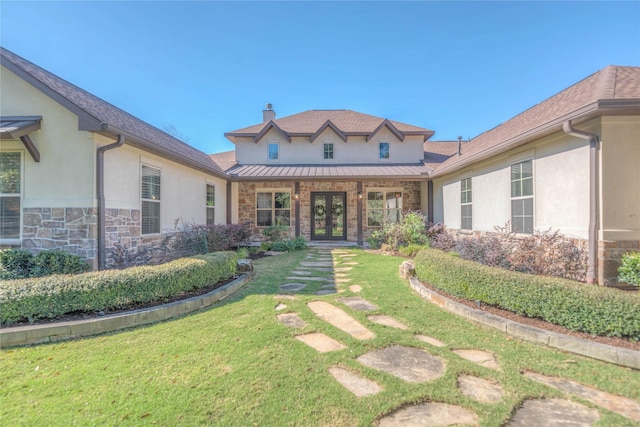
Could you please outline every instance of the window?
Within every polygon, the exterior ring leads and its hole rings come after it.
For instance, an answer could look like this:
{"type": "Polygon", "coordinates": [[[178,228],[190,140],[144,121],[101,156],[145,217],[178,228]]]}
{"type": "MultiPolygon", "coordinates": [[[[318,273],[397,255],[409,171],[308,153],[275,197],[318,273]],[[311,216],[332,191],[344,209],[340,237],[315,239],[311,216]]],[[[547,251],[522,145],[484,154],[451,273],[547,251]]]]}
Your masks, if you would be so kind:
{"type": "Polygon", "coordinates": [[[142,165],[141,196],[142,201],[141,205],[142,211],[141,215],[142,221],[142,234],[155,234],[160,233],[160,170],[158,169],[142,165]]]}
{"type": "Polygon", "coordinates": [[[379,159],[382,160],[388,160],[390,157],[390,150],[389,146],[390,146],[389,142],[380,142],[379,145],[379,159]]]}
{"type": "Polygon", "coordinates": [[[272,192],[258,191],[256,194],[256,225],[259,227],[267,227],[278,224],[286,226],[290,226],[290,212],[291,214],[290,192],[272,192]]]}
{"type": "Polygon", "coordinates": [[[275,161],[279,160],[279,144],[277,143],[269,143],[268,146],[268,160],[271,161],[275,161]]]}
{"type": "Polygon", "coordinates": [[[324,161],[325,160],[333,160],[334,158],[334,144],[332,143],[324,143],[323,154],[324,161]]]}
{"type": "Polygon", "coordinates": [[[367,225],[373,227],[380,227],[386,222],[397,222],[401,221],[402,215],[402,208],[403,194],[401,190],[386,190],[382,191],[367,191],[367,225]]]}
{"type": "Polygon", "coordinates": [[[470,177],[465,179],[461,180],[461,229],[466,230],[472,230],[472,181],[470,177]]]}
{"type": "Polygon", "coordinates": [[[215,224],[215,186],[208,184],[206,186],[206,225],[211,226],[215,224]]]}
{"type": "Polygon", "coordinates": [[[0,239],[19,239],[21,235],[21,156],[19,152],[2,152],[0,155],[0,239]]]}
{"type": "Polygon", "coordinates": [[[532,234],[534,226],[533,195],[533,172],[532,161],[528,160],[511,166],[511,215],[512,231],[516,233],[532,234]]]}

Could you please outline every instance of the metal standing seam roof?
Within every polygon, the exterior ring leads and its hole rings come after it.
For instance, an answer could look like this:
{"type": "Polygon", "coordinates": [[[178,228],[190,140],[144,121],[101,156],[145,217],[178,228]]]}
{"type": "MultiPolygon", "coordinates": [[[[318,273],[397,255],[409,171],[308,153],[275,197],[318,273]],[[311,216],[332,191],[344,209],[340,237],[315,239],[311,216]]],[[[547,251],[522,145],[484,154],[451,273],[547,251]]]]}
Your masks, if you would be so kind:
{"type": "Polygon", "coordinates": [[[206,154],[115,106],[19,56],[5,49],[0,46],[0,63],[19,76],[65,107],[76,113],[85,124],[90,123],[94,129],[86,128],[81,130],[121,132],[126,134],[127,142],[160,155],[174,161],[226,178],[223,170],[206,154]]]}
{"type": "Polygon", "coordinates": [[[2,139],[17,139],[29,133],[40,129],[41,116],[2,116],[0,119],[0,134],[2,139]]]}
{"type": "Polygon", "coordinates": [[[431,168],[422,164],[382,165],[311,165],[237,165],[226,171],[231,177],[241,180],[274,179],[335,179],[346,178],[350,179],[361,178],[379,178],[408,179],[426,177],[431,168]]]}

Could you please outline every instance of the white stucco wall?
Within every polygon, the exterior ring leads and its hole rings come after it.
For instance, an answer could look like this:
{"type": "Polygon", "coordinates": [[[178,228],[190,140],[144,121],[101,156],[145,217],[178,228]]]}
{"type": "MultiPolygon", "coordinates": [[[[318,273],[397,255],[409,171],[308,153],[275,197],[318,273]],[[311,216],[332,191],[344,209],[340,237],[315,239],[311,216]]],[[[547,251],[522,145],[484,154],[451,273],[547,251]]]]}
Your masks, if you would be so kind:
{"type": "Polygon", "coordinates": [[[600,191],[603,202],[600,208],[601,216],[600,239],[605,240],[640,240],[640,116],[611,116],[602,118],[601,147],[601,174],[600,191]]]}
{"type": "Polygon", "coordinates": [[[378,164],[391,163],[416,163],[422,160],[424,156],[422,136],[407,136],[404,141],[400,141],[385,127],[375,136],[367,142],[365,137],[351,137],[345,142],[330,128],[325,129],[319,137],[312,142],[308,137],[294,137],[290,143],[280,133],[272,129],[256,144],[252,138],[238,138],[236,142],[236,158],[240,164],[337,164],[360,163],[378,164]],[[279,161],[267,161],[267,152],[269,143],[279,143],[279,161]],[[390,142],[390,158],[386,160],[379,160],[379,142],[390,142]],[[323,160],[323,149],[324,143],[334,143],[334,160],[323,160]]]}
{"type": "MultiPolygon", "coordinates": [[[[187,224],[206,224],[206,184],[215,185],[215,223],[220,224],[226,223],[226,181],[218,178],[124,144],[125,146],[105,152],[105,196],[107,208],[130,209],[141,209],[141,168],[144,164],[161,170],[160,216],[162,230],[173,230],[177,220],[179,226],[183,222],[187,224]]],[[[114,142],[98,135],[99,142],[114,142]]]]}
{"type": "Polygon", "coordinates": [[[0,150],[20,150],[23,154],[23,208],[36,207],[89,207],[94,206],[95,193],[94,170],[95,161],[93,135],[88,132],[78,131],[78,117],[4,67],[0,67],[0,90],[2,94],[2,101],[0,105],[0,115],[5,116],[42,116],[41,130],[28,134],[41,154],[41,160],[38,164],[33,160],[20,141],[0,141],[0,150]]]}
{"type": "MultiPolygon", "coordinates": [[[[460,180],[472,177],[472,191],[473,231],[494,231],[496,226],[503,226],[511,217],[511,194],[510,183],[511,165],[527,160],[533,160],[534,180],[534,227],[538,230],[555,229],[567,236],[584,239],[588,238],[589,204],[588,177],[589,159],[588,142],[577,138],[567,136],[562,133],[557,133],[533,143],[443,177],[434,179],[434,216],[437,221],[443,221],[448,228],[458,229],[461,223],[460,190],[460,180]]],[[[594,128],[597,123],[586,124],[594,128]]]]}

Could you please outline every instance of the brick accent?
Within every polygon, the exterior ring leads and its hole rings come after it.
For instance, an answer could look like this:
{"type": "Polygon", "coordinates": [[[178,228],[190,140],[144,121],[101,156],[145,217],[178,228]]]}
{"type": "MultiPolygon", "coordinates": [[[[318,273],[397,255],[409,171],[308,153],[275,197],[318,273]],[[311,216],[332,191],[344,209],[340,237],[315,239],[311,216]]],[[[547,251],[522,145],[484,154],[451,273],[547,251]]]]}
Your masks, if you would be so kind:
{"type": "MultiPolygon", "coordinates": [[[[342,182],[334,181],[300,181],[300,233],[306,240],[310,240],[311,232],[311,192],[346,192],[347,216],[346,220],[347,232],[347,241],[357,241],[357,181],[342,182]]],[[[238,215],[239,223],[249,223],[252,227],[253,236],[252,240],[257,241],[262,240],[262,228],[256,226],[256,215],[255,196],[257,188],[272,189],[291,189],[293,197],[295,183],[291,181],[279,181],[275,182],[239,182],[238,215]]],[[[420,183],[412,181],[363,181],[363,191],[373,188],[403,188],[403,207],[405,211],[420,209],[420,183]]],[[[375,228],[366,226],[366,194],[363,194],[363,234],[365,240],[375,228]]],[[[292,200],[291,213],[291,224],[289,236],[293,237],[295,228],[295,205],[292,200]]]]}
{"type": "Polygon", "coordinates": [[[623,255],[628,252],[640,252],[640,240],[627,240],[623,241],[598,241],[598,283],[607,286],[617,285],[617,271],[621,264],[621,260],[623,255]]]}

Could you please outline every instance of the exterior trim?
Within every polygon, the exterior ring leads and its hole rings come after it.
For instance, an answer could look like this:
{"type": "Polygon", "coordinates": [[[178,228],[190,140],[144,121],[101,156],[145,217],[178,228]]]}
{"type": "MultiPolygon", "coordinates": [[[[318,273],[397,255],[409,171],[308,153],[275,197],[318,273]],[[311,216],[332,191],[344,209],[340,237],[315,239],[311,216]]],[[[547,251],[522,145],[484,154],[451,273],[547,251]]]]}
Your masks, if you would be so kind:
{"type": "Polygon", "coordinates": [[[366,140],[367,142],[374,138],[377,133],[385,126],[402,142],[404,141],[405,135],[401,132],[386,118],[378,127],[366,136],[366,140]]]}
{"type": "Polygon", "coordinates": [[[346,134],[340,130],[337,126],[332,123],[331,120],[327,120],[314,134],[310,136],[310,142],[314,142],[321,134],[326,128],[330,128],[346,143],[348,138],[346,134]]]}
{"type": "Polygon", "coordinates": [[[292,142],[292,141],[291,137],[278,126],[274,121],[270,121],[259,133],[254,136],[254,142],[257,143],[272,129],[274,129],[279,133],[290,143],[292,142]]]}

